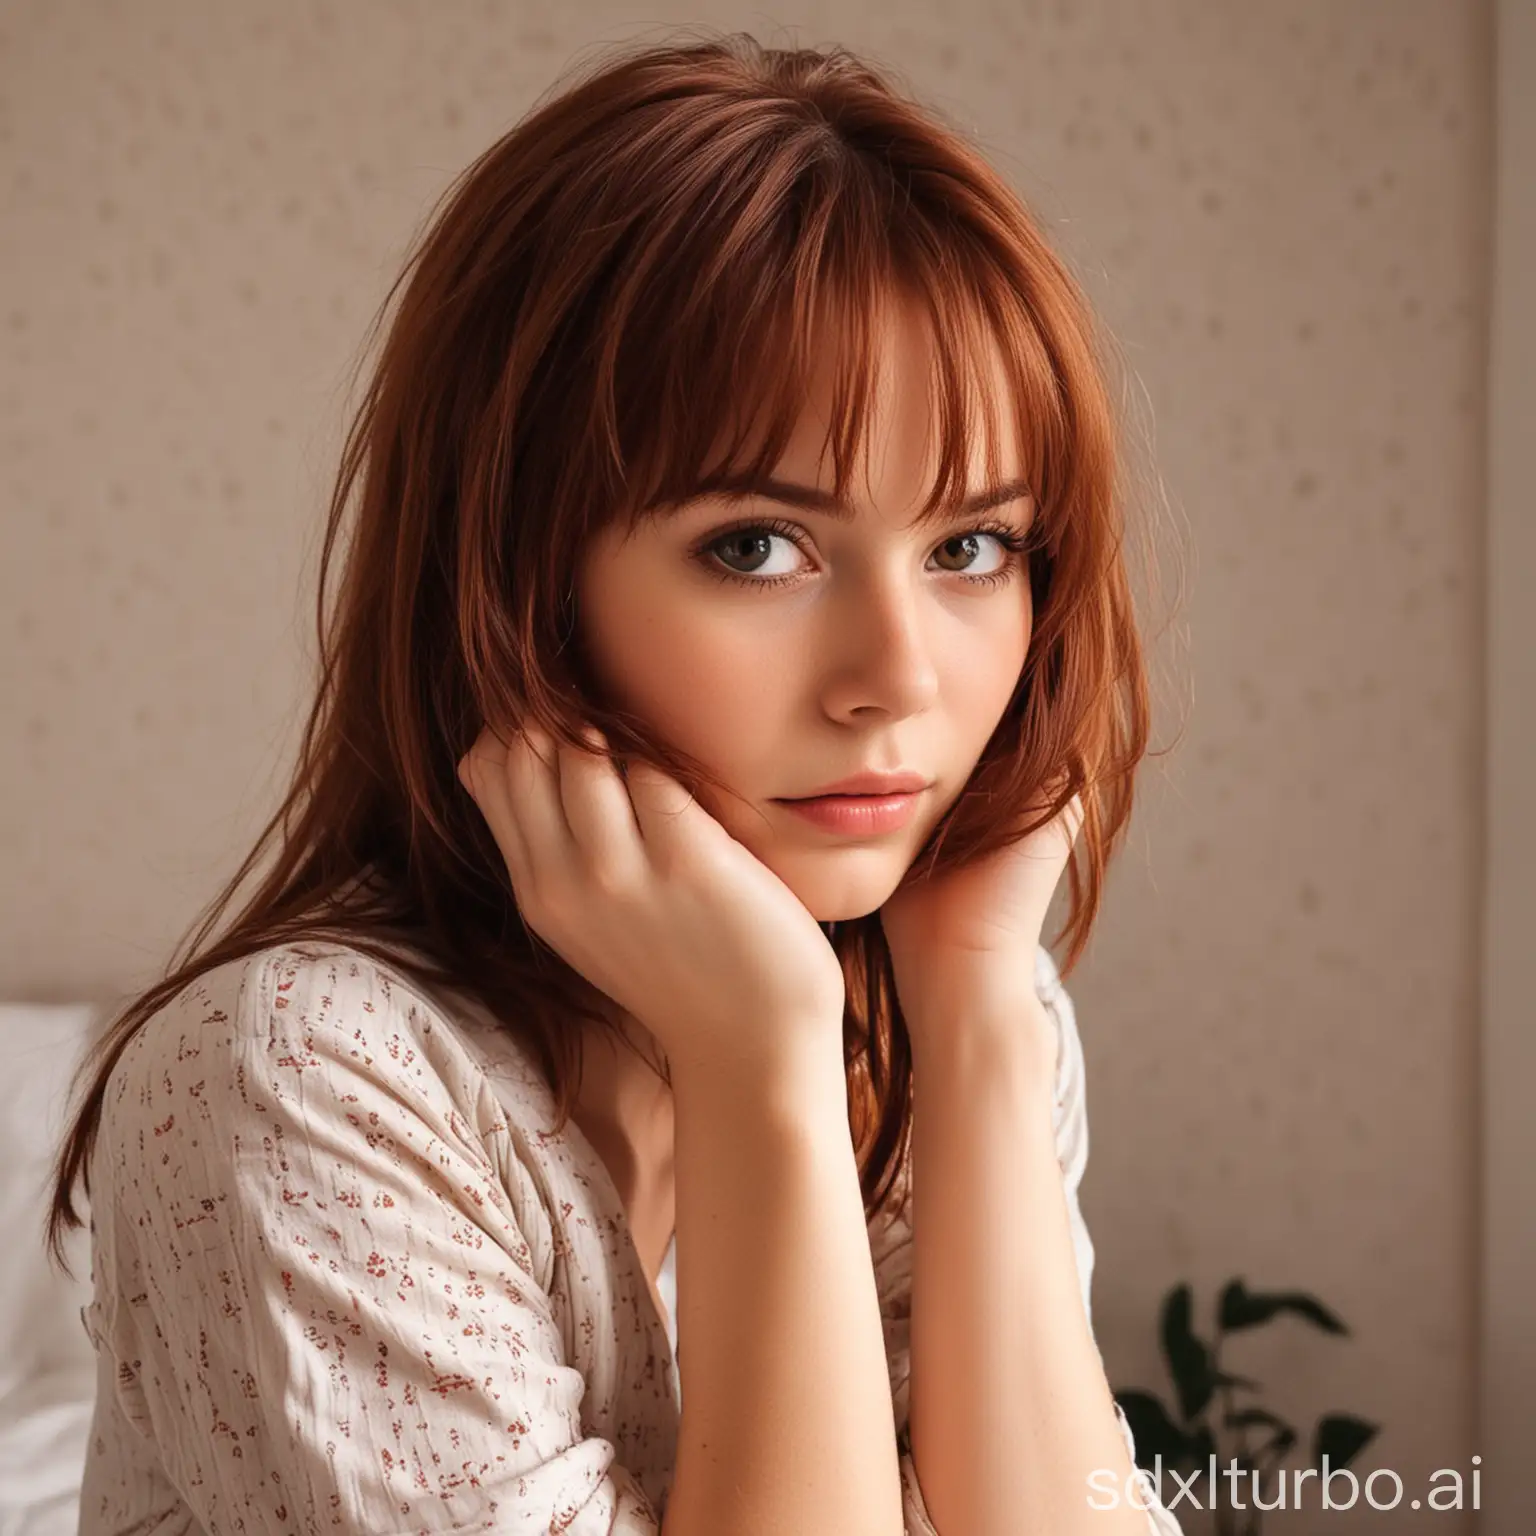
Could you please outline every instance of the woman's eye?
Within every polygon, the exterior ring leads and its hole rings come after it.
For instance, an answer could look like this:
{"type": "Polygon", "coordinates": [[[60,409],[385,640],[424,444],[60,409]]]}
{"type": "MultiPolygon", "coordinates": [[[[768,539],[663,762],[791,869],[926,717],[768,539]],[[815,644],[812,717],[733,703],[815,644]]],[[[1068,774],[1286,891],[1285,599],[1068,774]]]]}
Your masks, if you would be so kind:
{"type": "Polygon", "coordinates": [[[793,574],[796,549],[793,540],[784,534],[767,529],[740,529],[727,534],[708,546],[733,572],[761,579],[793,574]],[[785,547],[775,557],[772,546],[776,543],[785,547]]]}
{"type": "Polygon", "coordinates": [[[976,530],[957,535],[945,541],[934,554],[940,564],[940,568],[971,576],[991,575],[1007,566],[1012,556],[998,535],[980,530],[976,530]],[[978,567],[974,564],[982,539],[990,539],[996,551],[997,557],[992,564],[978,567]],[[950,558],[962,563],[952,566],[944,563],[950,558]]]}

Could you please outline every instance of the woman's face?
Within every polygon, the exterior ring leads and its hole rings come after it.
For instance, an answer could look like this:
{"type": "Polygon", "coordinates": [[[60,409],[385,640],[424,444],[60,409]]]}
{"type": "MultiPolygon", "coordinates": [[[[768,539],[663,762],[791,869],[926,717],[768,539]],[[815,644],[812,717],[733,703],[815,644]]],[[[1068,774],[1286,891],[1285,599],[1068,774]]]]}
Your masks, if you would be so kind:
{"type": "MultiPolygon", "coordinates": [[[[1025,554],[1008,550],[987,524],[1023,537],[1034,509],[1021,485],[1007,500],[980,511],[961,508],[938,524],[910,525],[934,474],[924,326],[910,309],[895,309],[885,321],[882,367],[867,444],[846,511],[805,504],[831,484],[831,463],[821,457],[830,379],[818,382],[773,478],[782,494],[700,498],[645,522],[627,540],[617,527],[605,530],[589,549],[577,578],[578,612],[587,656],[614,702],[714,771],[741,800],[703,791],[700,802],[732,835],[781,878],[819,921],[855,918],[876,911],[893,892],[939,819],[958,797],[1010,699],[1025,659],[1033,619],[1025,554]],[[829,826],[786,803],[868,770],[914,772],[924,785],[897,826],[856,825],[829,826]]],[[[979,442],[965,489],[972,496],[989,491],[979,442]]],[[[999,459],[1005,481],[1018,481],[1022,468],[1011,434],[999,459]]],[[[1011,428],[1011,412],[996,411],[1002,429],[1011,428]]]]}

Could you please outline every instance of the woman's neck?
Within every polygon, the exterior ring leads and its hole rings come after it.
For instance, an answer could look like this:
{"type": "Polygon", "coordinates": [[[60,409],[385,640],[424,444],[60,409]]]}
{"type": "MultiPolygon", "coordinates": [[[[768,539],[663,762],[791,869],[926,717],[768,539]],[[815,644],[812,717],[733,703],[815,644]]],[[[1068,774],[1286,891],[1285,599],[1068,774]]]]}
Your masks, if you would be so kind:
{"type": "Polygon", "coordinates": [[[675,1208],[673,1101],[670,1088],[652,1063],[665,1060],[653,1037],[636,1020],[622,1019],[622,1036],[596,1025],[582,1028],[583,1059],[580,1085],[571,1114],[606,1166],[625,1209],[636,1247],[649,1275],[659,1269],[674,1228],[675,1208]]]}

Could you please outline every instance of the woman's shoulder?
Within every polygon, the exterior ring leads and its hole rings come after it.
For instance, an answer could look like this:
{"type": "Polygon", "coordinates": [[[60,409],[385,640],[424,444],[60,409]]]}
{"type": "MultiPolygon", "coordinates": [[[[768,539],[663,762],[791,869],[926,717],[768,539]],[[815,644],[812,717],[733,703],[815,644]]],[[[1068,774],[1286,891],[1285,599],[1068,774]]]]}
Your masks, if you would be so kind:
{"type": "Polygon", "coordinates": [[[402,1032],[430,1034],[433,1022],[414,1006],[408,982],[396,969],[351,946],[322,940],[289,940],[234,957],[196,975],[144,1020],[123,1051],[123,1061],[136,1057],[157,1066],[169,1059],[185,1059],[190,1038],[235,1041],[266,1038],[298,1028],[315,1035],[347,1034],[361,1045],[379,1044],[402,1032]]]}
{"type": "Polygon", "coordinates": [[[294,939],[223,962],[194,978],[149,1017],[127,1042],[109,1078],[103,1113],[135,1118],[183,1092],[217,1103],[229,1114],[258,1110],[263,1094],[304,1094],[314,1112],[352,1113],[363,1100],[386,1096],[483,1135],[500,1128],[508,1109],[542,1117],[546,1094],[530,1057],[508,1032],[489,1027],[486,1017],[458,993],[426,986],[402,964],[331,939],[294,939]]]}

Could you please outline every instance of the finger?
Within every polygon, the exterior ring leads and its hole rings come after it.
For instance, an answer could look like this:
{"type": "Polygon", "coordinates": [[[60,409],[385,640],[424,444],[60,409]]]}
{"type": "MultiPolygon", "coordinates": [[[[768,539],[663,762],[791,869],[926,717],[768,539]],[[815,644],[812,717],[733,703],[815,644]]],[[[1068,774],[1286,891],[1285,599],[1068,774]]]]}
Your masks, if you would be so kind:
{"type": "Polygon", "coordinates": [[[486,724],[457,765],[458,778],[473,794],[475,787],[471,781],[474,775],[504,758],[507,744],[486,724]]]}
{"type": "Polygon", "coordinates": [[[458,777],[475,802],[491,832],[517,887],[528,879],[528,858],[526,846],[511,805],[506,779],[507,745],[487,725],[458,764],[458,777]]]}
{"type": "Polygon", "coordinates": [[[608,754],[605,737],[591,726],[584,734],[593,750],[588,752],[562,742],[559,757],[559,788],[566,819],[575,842],[590,869],[620,882],[637,878],[642,873],[645,859],[638,822],[626,785],[608,754]]]}
{"type": "Polygon", "coordinates": [[[501,778],[509,815],[514,818],[525,849],[530,875],[536,886],[569,870],[578,851],[561,802],[558,759],[554,742],[543,728],[530,724],[515,733],[507,752],[505,771],[501,778]]]}
{"type": "Polygon", "coordinates": [[[628,763],[626,782],[642,841],[655,861],[674,852],[691,837],[708,837],[711,828],[718,826],[683,785],[670,775],[648,763],[636,760],[628,763]]]}

